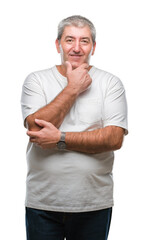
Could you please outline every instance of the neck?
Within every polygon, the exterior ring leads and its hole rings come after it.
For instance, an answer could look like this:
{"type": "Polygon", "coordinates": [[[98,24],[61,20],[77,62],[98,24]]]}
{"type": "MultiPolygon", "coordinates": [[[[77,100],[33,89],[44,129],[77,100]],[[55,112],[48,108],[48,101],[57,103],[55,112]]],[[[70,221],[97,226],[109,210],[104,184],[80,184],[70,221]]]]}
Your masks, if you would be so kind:
{"type": "Polygon", "coordinates": [[[62,76],[66,77],[66,67],[63,65],[56,65],[57,69],[61,75],[64,75],[62,76]]]}

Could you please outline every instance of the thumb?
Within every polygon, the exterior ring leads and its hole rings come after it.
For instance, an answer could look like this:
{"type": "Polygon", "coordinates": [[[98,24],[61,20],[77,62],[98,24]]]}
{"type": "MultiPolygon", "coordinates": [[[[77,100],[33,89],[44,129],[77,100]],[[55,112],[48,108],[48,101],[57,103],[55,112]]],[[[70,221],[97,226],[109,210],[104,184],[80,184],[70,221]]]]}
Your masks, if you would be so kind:
{"type": "Polygon", "coordinates": [[[66,70],[66,74],[68,74],[72,72],[72,66],[70,62],[68,61],[65,62],[66,70]]]}
{"type": "Polygon", "coordinates": [[[35,119],[35,123],[41,127],[46,127],[47,126],[47,122],[43,120],[37,119],[35,119]]]}

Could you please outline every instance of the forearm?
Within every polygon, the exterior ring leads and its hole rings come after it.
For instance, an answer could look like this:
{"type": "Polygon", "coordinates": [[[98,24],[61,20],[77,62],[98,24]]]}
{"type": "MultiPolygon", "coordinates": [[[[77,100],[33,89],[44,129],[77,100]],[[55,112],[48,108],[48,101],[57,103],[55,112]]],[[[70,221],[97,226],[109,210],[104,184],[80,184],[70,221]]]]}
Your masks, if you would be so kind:
{"type": "Polygon", "coordinates": [[[44,107],[40,109],[36,112],[35,113],[30,115],[26,118],[26,122],[29,130],[33,131],[37,131],[41,129],[35,122],[35,119],[41,119],[48,122],[52,123],[55,127],[59,128],[64,119],[64,118],[74,103],[79,94],[86,90],[91,83],[92,81],[89,74],[87,69],[89,65],[85,63],[73,70],[71,64],[68,62],[66,62],[66,75],[68,83],[68,84],[63,90],[54,100],[44,107]]]}
{"type": "Polygon", "coordinates": [[[87,153],[100,153],[110,151],[112,151],[120,149],[123,140],[124,130],[121,128],[113,126],[109,126],[104,128],[86,132],[67,132],[66,135],[66,140],[67,149],[70,150],[87,153]]]}
{"type": "Polygon", "coordinates": [[[31,130],[37,130],[37,131],[41,129],[35,122],[35,119],[41,119],[52,123],[55,127],[59,128],[59,127],[63,121],[64,118],[74,103],[78,95],[76,91],[67,86],[54,100],[33,114],[32,114],[28,117],[27,118],[28,129],[31,130]]]}

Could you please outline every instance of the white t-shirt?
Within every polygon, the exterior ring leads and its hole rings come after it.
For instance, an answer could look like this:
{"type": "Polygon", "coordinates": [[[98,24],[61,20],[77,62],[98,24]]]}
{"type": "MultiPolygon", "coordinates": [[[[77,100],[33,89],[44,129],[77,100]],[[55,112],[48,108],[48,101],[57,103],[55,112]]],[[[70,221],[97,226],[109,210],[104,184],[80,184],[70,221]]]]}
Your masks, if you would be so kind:
{"type": "MultiPolygon", "coordinates": [[[[53,211],[72,212],[81,212],[97,210],[107,208],[113,206],[113,183],[112,172],[114,157],[113,152],[108,152],[97,154],[88,154],[65,150],[61,151],[56,149],[43,150],[34,144],[29,142],[27,149],[27,162],[28,166],[26,194],[26,206],[33,208],[53,211]]],[[[72,132],[91,131],[98,128],[102,128],[111,125],[119,126],[125,129],[125,133],[127,133],[127,107],[124,88],[120,80],[115,76],[107,72],[92,67],[89,72],[92,79],[92,83],[90,87],[78,97],[68,113],[60,127],[60,130],[66,132],[72,132]]],[[[52,101],[67,85],[67,78],[61,75],[55,66],[49,69],[31,73],[26,79],[23,86],[21,102],[23,118],[25,120],[27,116],[35,112],[39,109],[52,101]]]]}

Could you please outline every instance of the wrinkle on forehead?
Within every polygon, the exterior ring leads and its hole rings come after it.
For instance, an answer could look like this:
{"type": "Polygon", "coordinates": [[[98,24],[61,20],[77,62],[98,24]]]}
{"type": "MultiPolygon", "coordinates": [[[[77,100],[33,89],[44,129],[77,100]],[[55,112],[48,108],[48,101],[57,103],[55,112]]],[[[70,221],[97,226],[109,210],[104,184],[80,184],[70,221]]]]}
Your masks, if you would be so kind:
{"type": "Polygon", "coordinates": [[[69,36],[69,37],[78,38],[89,38],[91,40],[92,38],[90,28],[87,26],[82,27],[80,28],[81,27],[70,26],[66,26],[64,29],[64,31],[62,35],[62,38],[65,38],[69,36]]]}

